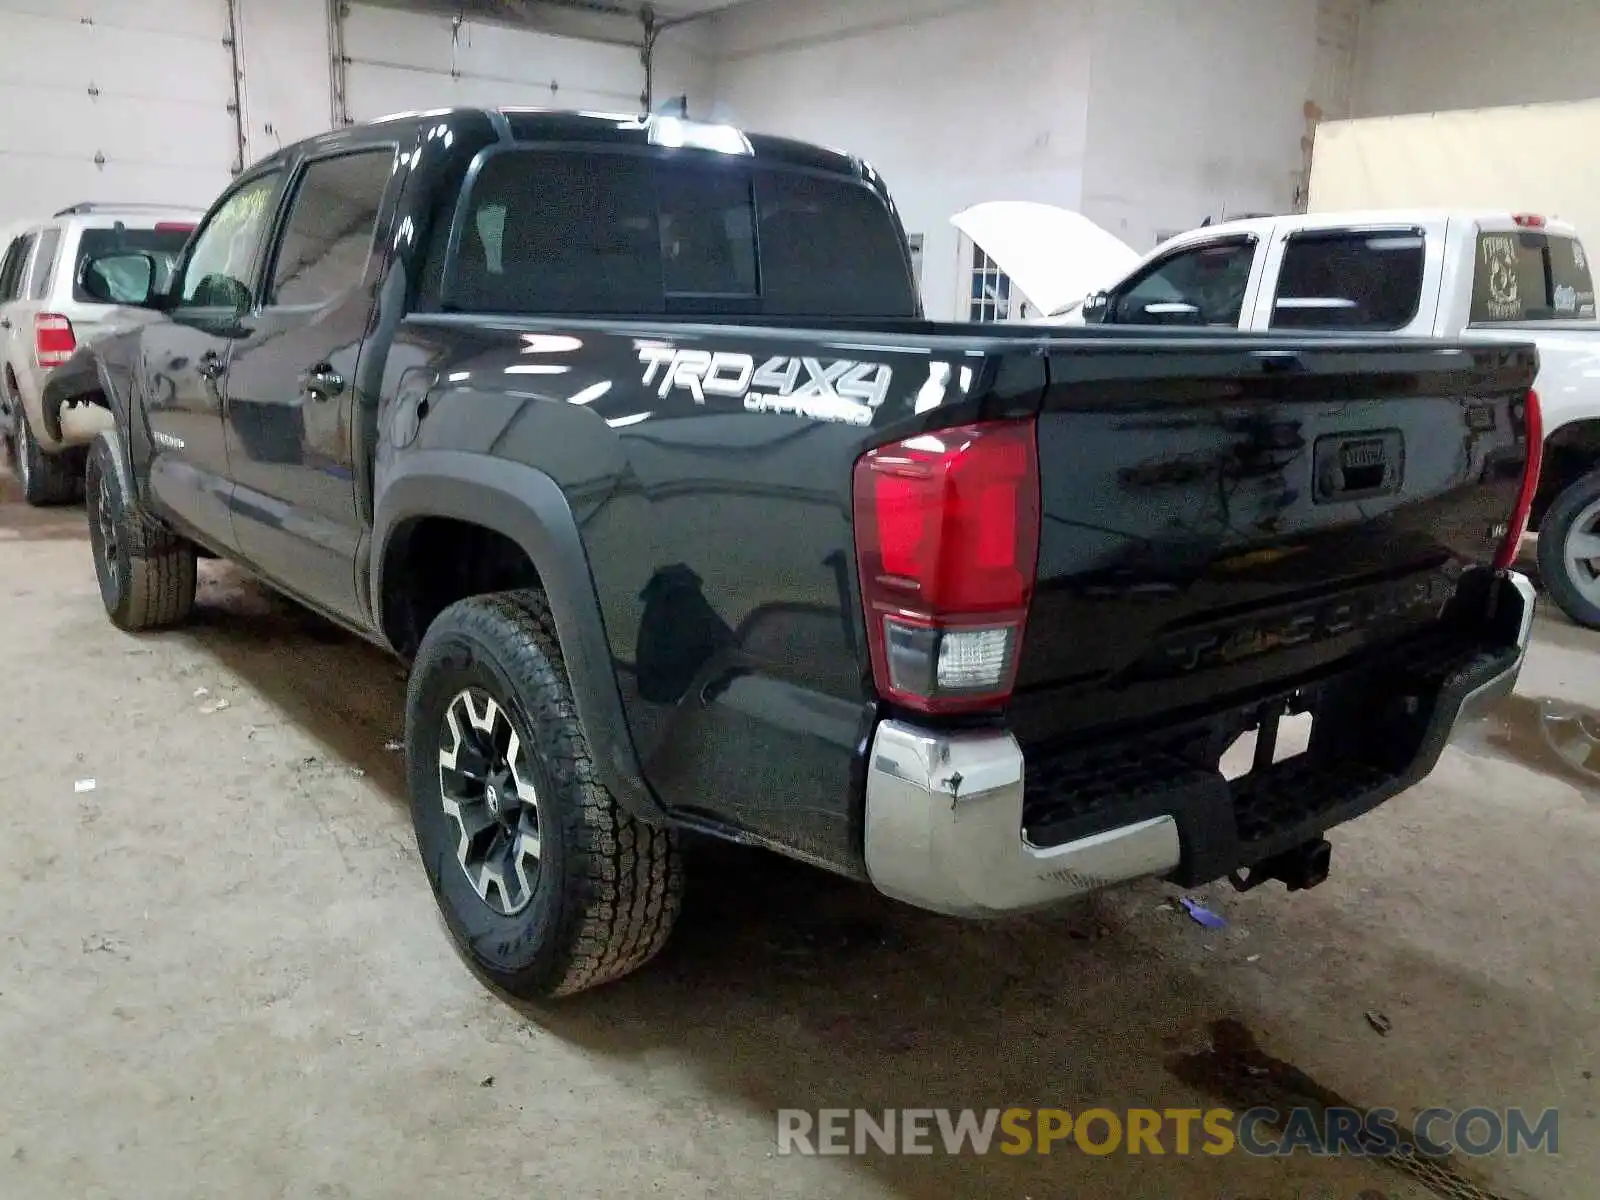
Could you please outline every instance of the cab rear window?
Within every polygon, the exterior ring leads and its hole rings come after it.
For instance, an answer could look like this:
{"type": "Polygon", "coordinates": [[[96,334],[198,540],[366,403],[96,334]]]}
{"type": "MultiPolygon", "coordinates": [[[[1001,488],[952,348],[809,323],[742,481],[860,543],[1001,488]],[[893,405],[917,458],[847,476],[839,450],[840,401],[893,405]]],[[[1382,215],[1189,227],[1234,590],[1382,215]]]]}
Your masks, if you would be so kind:
{"type": "Polygon", "coordinates": [[[163,290],[170,279],[170,274],[194,227],[185,223],[171,223],[152,228],[131,228],[120,225],[108,228],[89,228],[81,231],[73,271],[73,297],[77,302],[102,303],[83,290],[81,283],[83,265],[91,258],[115,254],[121,251],[139,251],[151,253],[161,271],[154,283],[153,291],[163,290]]]}
{"type": "Polygon", "coordinates": [[[1531,230],[1478,233],[1470,319],[1475,325],[1548,320],[1593,319],[1596,315],[1595,291],[1587,256],[1579,239],[1531,230]]]}
{"type": "Polygon", "coordinates": [[[809,317],[914,317],[918,303],[898,222],[878,194],[855,180],[717,159],[592,151],[520,149],[488,157],[470,186],[454,239],[453,260],[444,273],[443,305],[450,309],[500,313],[640,316],[656,314],[809,317]]]}

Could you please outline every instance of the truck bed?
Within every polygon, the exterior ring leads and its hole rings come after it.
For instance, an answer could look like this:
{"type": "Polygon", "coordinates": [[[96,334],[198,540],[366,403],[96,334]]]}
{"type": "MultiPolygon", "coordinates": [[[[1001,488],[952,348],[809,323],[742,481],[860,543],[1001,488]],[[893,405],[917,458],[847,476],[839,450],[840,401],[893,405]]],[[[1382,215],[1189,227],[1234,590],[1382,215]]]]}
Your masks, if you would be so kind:
{"type": "Polygon", "coordinates": [[[851,515],[853,466],[867,450],[921,433],[976,422],[1028,420],[1037,428],[1041,513],[1036,576],[1012,696],[994,713],[917,718],[932,727],[1001,724],[1031,753],[1052,754],[1225,708],[1432,636],[1455,606],[1486,603],[1470,581],[1492,561],[1517,497],[1526,450],[1515,415],[1536,369],[1530,348],[1334,335],[1257,335],[1199,330],[989,328],[915,321],[818,324],[549,321],[456,314],[408,318],[393,357],[430,356],[439,380],[416,448],[473,444],[551,472],[573,502],[596,586],[629,729],[652,788],[672,813],[745,833],[858,874],[862,730],[898,709],[875,688],[851,515]],[[718,355],[880,364],[893,372],[885,396],[821,413],[751,412],[738,395],[694,395],[640,357],[682,350],[718,355]],[[544,337],[574,341],[564,375],[529,374],[526,347],[544,337]],[[1361,460],[1342,492],[1324,478],[1345,452],[1361,460]],[[600,389],[604,396],[578,404],[539,403],[600,389]]]}

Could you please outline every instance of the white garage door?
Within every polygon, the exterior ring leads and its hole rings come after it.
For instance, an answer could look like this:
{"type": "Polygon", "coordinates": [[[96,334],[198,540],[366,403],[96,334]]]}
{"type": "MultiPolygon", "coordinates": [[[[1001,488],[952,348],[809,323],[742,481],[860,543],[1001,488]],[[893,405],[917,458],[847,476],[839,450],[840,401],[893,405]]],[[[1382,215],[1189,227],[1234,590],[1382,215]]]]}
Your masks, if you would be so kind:
{"type": "Polygon", "coordinates": [[[397,112],[453,106],[531,106],[628,112],[639,110],[644,70],[633,48],[559,37],[506,27],[353,4],[344,22],[346,108],[352,120],[362,121],[397,112]]]}
{"type": "Polygon", "coordinates": [[[205,207],[228,182],[238,145],[229,106],[233,98],[225,0],[162,0],[154,4],[127,0],[0,0],[0,224],[44,216],[79,201],[167,203],[205,207]]]}

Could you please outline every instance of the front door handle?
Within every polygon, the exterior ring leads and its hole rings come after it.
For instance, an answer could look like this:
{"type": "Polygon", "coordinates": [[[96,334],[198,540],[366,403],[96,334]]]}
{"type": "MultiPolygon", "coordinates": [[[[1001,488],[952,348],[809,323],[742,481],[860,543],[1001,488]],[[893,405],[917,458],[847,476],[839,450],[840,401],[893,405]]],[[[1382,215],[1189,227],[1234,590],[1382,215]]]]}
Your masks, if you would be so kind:
{"type": "Polygon", "coordinates": [[[343,378],[327,364],[320,364],[304,374],[301,378],[302,389],[308,392],[317,399],[326,399],[340,394],[345,386],[343,378]]]}
{"type": "Polygon", "coordinates": [[[225,369],[224,361],[221,356],[214,352],[208,351],[201,355],[196,364],[196,370],[204,378],[214,380],[221,377],[225,369]]]}

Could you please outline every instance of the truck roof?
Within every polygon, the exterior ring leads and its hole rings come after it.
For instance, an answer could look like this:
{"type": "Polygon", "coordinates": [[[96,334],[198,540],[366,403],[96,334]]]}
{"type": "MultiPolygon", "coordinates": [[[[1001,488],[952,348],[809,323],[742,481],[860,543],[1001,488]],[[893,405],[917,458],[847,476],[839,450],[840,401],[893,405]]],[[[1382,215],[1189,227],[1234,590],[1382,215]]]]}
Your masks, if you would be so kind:
{"type": "Polygon", "coordinates": [[[429,120],[448,126],[456,122],[489,120],[505,140],[521,143],[574,143],[697,148],[748,157],[763,163],[800,168],[881,182],[871,166],[852,154],[789,138],[748,132],[731,126],[656,114],[630,114],[523,107],[456,107],[395,113],[310,138],[287,147],[260,161],[285,160],[307,144],[335,142],[362,129],[392,123],[418,124],[429,120]]]}
{"type": "MultiPolygon", "coordinates": [[[[1193,236],[1235,232],[1263,235],[1277,225],[1291,232],[1363,225],[1411,225],[1442,220],[1469,221],[1494,225],[1512,223],[1519,214],[1506,210],[1466,208],[1456,209],[1434,208],[1400,208],[1394,209],[1349,210],[1248,218],[1218,223],[1188,231],[1180,236],[1186,239],[1193,236]]],[[[1576,236],[1574,225],[1554,217],[1542,218],[1545,232],[1562,236],[1576,236]]]]}

